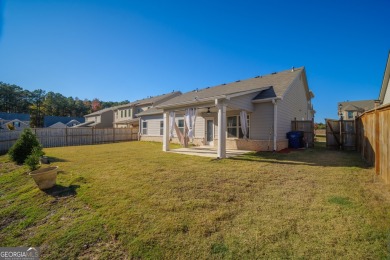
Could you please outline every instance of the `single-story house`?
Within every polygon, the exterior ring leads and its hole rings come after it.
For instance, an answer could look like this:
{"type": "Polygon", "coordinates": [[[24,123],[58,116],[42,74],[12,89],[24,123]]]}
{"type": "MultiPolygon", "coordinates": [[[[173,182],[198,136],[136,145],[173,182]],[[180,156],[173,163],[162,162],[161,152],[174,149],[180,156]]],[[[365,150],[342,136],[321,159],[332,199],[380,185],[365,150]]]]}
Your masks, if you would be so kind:
{"type": "Polygon", "coordinates": [[[137,128],[138,130],[139,124],[139,120],[136,116],[136,114],[140,113],[154,107],[154,106],[159,104],[179,95],[181,95],[181,91],[173,91],[173,92],[156,96],[150,97],[140,100],[135,101],[121,106],[117,106],[113,109],[114,113],[114,117],[113,128],[137,128]]]}
{"type": "Polygon", "coordinates": [[[7,130],[8,130],[8,125],[12,125],[15,129],[16,130],[22,130],[22,129],[30,127],[30,115],[28,114],[18,113],[14,113],[0,112],[0,129],[7,130]]]}
{"type": "Polygon", "coordinates": [[[72,127],[80,124],[85,122],[85,119],[82,117],[70,117],[52,116],[45,116],[44,119],[44,127],[52,127],[54,126],[55,128],[72,127]],[[58,124],[61,123],[63,124],[58,124]]]}
{"type": "Polygon", "coordinates": [[[338,105],[338,115],[343,117],[342,118],[345,120],[352,120],[364,113],[366,111],[373,109],[375,106],[375,100],[361,100],[359,101],[351,101],[339,102],[338,105]]]}
{"type": "Polygon", "coordinates": [[[302,67],[240,81],[211,87],[182,94],[158,105],[154,109],[138,114],[140,121],[141,140],[163,141],[163,151],[168,151],[170,141],[187,144],[188,140],[196,145],[207,145],[217,148],[218,157],[225,158],[227,149],[238,149],[264,151],[269,150],[277,151],[288,147],[287,132],[291,131],[291,121],[295,119],[300,120],[313,120],[314,112],[311,100],[314,96],[309,89],[306,76],[305,68],[302,67]]]}
{"type": "Polygon", "coordinates": [[[9,130],[9,126],[12,126],[13,128],[13,130],[22,130],[30,127],[29,122],[30,121],[22,121],[18,119],[16,119],[8,121],[2,121],[0,118],[0,122],[4,122],[0,124],[0,129],[5,130],[9,130]]]}
{"type": "Polygon", "coordinates": [[[58,122],[48,127],[51,128],[64,128],[73,127],[78,125],[81,124],[79,121],[72,119],[74,120],[71,120],[65,124],[61,122],[58,122]]]}
{"type": "Polygon", "coordinates": [[[390,52],[389,52],[386,65],[384,74],[381,88],[379,97],[380,105],[385,105],[390,104],[390,52]]]}

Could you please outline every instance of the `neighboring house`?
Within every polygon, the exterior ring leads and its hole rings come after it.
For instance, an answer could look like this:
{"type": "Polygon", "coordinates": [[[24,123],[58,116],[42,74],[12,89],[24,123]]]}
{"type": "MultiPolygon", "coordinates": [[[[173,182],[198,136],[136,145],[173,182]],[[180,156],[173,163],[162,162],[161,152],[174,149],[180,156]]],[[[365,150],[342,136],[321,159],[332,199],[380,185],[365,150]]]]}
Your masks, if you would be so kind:
{"type": "Polygon", "coordinates": [[[30,127],[29,125],[29,121],[22,121],[18,119],[11,120],[9,121],[5,121],[0,119],[1,125],[0,124],[0,129],[5,130],[9,130],[9,127],[7,126],[12,125],[14,129],[15,130],[22,130],[30,127]]]}
{"type": "Polygon", "coordinates": [[[44,119],[44,127],[52,127],[55,125],[56,129],[57,128],[63,125],[57,123],[61,123],[66,127],[72,127],[80,124],[85,122],[85,119],[82,117],[69,117],[51,116],[45,116],[44,119]]]}
{"type": "Polygon", "coordinates": [[[139,114],[141,125],[141,140],[163,141],[163,150],[168,152],[170,139],[174,142],[179,141],[183,143],[182,135],[188,132],[194,133],[191,139],[194,145],[207,145],[216,147],[218,157],[225,158],[227,149],[241,149],[262,151],[267,150],[281,150],[288,147],[287,132],[291,131],[291,121],[295,119],[300,120],[313,120],[314,112],[311,100],[314,96],[308,87],[305,69],[302,67],[245,80],[194,91],[178,96],[156,106],[153,110],[149,110],[139,114]],[[186,125],[193,125],[193,127],[186,127],[186,125]],[[194,113],[193,117],[189,113],[194,113]]]}
{"type": "Polygon", "coordinates": [[[339,102],[338,105],[338,115],[343,117],[342,118],[345,120],[352,120],[364,113],[366,111],[373,109],[375,106],[375,100],[362,100],[360,101],[353,101],[339,102]]]}
{"type": "Polygon", "coordinates": [[[0,112],[0,129],[7,130],[8,130],[8,124],[12,125],[16,130],[20,130],[26,128],[28,128],[30,123],[30,115],[28,114],[16,113],[12,113],[0,112]]]}
{"type": "MultiPolygon", "coordinates": [[[[61,122],[58,122],[48,127],[51,128],[63,128],[74,127],[80,124],[82,124],[78,121],[73,119],[74,120],[71,120],[65,124],[61,122]]],[[[84,122],[84,119],[83,120],[84,122]]]]}
{"type": "Polygon", "coordinates": [[[92,113],[84,116],[85,120],[85,122],[75,126],[73,127],[84,127],[105,128],[112,128],[114,116],[113,109],[114,111],[114,107],[110,107],[112,108],[106,108],[92,113]]]}
{"type": "Polygon", "coordinates": [[[157,96],[145,98],[145,99],[135,101],[124,105],[118,106],[114,108],[114,119],[113,126],[116,128],[128,128],[130,127],[135,128],[139,128],[139,119],[137,118],[137,114],[150,109],[157,105],[181,94],[182,93],[178,91],[174,92],[157,96]]]}
{"type": "Polygon", "coordinates": [[[389,52],[387,61],[386,65],[383,79],[379,97],[380,105],[385,105],[390,104],[390,52],[389,52]]]}

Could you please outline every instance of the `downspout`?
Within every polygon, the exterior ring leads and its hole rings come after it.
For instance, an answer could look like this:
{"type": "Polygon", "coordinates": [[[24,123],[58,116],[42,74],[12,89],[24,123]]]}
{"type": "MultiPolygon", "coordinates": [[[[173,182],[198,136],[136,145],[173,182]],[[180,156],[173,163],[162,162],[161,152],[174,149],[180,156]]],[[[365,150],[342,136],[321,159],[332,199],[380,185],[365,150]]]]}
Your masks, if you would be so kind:
{"type": "Polygon", "coordinates": [[[273,99],[272,102],[274,105],[274,123],[273,127],[274,131],[273,140],[273,151],[275,152],[277,148],[277,100],[275,99],[273,99]]]}

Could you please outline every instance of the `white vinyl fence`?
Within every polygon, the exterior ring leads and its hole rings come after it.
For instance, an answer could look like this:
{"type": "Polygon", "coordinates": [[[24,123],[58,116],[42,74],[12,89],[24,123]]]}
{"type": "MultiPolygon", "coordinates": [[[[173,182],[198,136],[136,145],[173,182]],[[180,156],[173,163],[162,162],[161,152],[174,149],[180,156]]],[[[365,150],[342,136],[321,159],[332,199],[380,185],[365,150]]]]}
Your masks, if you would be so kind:
{"type": "MultiPolygon", "coordinates": [[[[36,128],[31,130],[35,133],[43,147],[57,147],[66,146],[87,145],[96,144],[138,140],[138,128],[108,128],[104,129],[82,128],[36,128]]],[[[16,141],[22,132],[22,130],[17,130],[13,131],[0,131],[0,153],[6,153],[9,149],[16,141]]]]}

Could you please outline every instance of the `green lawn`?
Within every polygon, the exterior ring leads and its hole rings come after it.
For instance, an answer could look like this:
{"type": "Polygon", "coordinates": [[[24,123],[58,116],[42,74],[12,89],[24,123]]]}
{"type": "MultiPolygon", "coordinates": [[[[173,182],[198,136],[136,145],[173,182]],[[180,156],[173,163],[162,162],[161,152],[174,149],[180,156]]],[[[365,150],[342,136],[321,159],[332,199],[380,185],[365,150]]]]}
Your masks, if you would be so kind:
{"type": "Polygon", "coordinates": [[[135,142],[113,144],[45,149],[46,154],[60,167],[56,188],[47,192],[40,191],[27,173],[27,168],[14,166],[5,155],[0,157],[0,246],[39,246],[45,259],[91,258],[114,259],[200,259],[311,258],[382,259],[390,257],[390,188],[374,178],[373,171],[362,162],[357,152],[326,151],[321,143],[318,148],[284,154],[262,153],[221,160],[161,152],[161,143],[135,142]]]}

